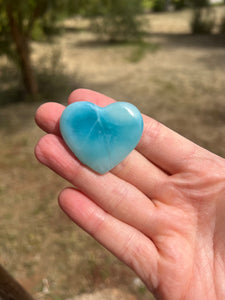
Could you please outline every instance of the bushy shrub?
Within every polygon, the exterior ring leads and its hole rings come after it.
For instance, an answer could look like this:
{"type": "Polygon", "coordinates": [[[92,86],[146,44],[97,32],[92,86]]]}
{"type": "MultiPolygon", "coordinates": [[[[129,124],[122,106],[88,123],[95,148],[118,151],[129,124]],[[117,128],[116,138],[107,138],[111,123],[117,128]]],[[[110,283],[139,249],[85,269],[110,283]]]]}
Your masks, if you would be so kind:
{"type": "Polygon", "coordinates": [[[158,12],[165,11],[166,9],[166,1],[164,0],[155,0],[152,5],[152,9],[154,12],[158,12]]]}
{"type": "Polygon", "coordinates": [[[199,8],[206,7],[210,5],[210,0],[189,0],[191,6],[193,6],[195,8],[199,8]]]}
{"type": "Polygon", "coordinates": [[[152,9],[152,6],[154,1],[152,0],[142,0],[142,5],[145,11],[148,11],[152,9]]]}
{"type": "Polygon", "coordinates": [[[188,6],[188,1],[186,0],[173,0],[172,3],[176,11],[177,10],[184,8],[188,6]]]}
{"type": "MultiPolygon", "coordinates": [[[[158,12],[165,11],[172,7],[176,10],[178,10],[186,7],[190,5],[189,0],[152,0],[151,3],[151,7],[153,11],[158,12]]],[[[146,0],[145,2],[147,2],[146,0]]]]}
{"type": "MultiPolygon", "coordinates": [[[[141,31],[141,21],[137,17],[138,14],[142,12],[142,5],[141,1],[137,0],[99,0],[93,7],[94,11],[92,20],[91,25],[91,29],[101,37],[110,41],[120,41],[135,40],[140,39],[141,31]]],[[[89,10],[89,15],[91,15],[91,10],[89,10]]]]}

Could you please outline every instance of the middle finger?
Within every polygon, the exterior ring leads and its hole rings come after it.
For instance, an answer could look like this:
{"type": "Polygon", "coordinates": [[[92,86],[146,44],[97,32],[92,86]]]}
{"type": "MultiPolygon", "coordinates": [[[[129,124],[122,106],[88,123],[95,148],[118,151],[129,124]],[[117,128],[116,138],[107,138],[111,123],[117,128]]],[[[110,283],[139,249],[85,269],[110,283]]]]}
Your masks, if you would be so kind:
{"type": "Polygon", "coordinates": [[[129,183],[122,180],[113,174],[109,172],[103,175],[92,172],[89,168],[84,167],[73,155],[66,146],[61,138],[51,134],[46,134],[38,143],[35,150],[36,157],[39,161],[67,180],[75,186],[88,197],[104,210],[116,218],[136,228],[149,236],[154,236],[157,215],[156,213],[157,209],[152,201],[139,190],[129,183]]]}

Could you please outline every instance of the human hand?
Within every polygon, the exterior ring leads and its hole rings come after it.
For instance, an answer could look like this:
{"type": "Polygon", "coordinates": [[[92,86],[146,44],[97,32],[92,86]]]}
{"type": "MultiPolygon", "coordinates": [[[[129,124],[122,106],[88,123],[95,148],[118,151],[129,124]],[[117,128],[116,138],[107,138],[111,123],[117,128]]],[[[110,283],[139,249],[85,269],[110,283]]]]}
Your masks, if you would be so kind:
{"type": "MultiPolygon", "coordinates": [[[[76,223],[91,235],[105,247],[134,270],[158,299],[199,299],[225,299],[225,160],[200,147],[150,118],[144,115],[144,130],[143,135],[136,149],[131,152],[128,157],[112,170],[104,175],[99,175],[81,164],[66,146],[60,135],[59,126],[60,117],[65,107],[57,103],[46,103],[37,110],[36,121],[41,128],[48,133],[37,144],[35,153],[38,160],[74,185],[78,189],[66,188],[59,196],[59,204],[66,214],[76,223]]],[[[105,96],[90,90],[79,89],[74,91],[69,98],[69,103],[77,101],[90,101],[100,106],[107,105],[115,101],[105,96]]]]}

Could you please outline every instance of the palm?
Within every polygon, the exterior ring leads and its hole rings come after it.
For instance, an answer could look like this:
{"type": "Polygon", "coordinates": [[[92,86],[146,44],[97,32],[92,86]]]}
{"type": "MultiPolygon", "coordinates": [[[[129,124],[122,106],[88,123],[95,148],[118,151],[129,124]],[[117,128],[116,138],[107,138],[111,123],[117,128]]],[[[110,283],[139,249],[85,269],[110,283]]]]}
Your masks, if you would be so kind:
{"type": "MultiPolygon", "coordinates": [[[[36,155],[39,160],[76,186],[78,189],[67,189],[62,192],[59,198],[59,202],[64,211],[78,224],[119,258],[132,267],[159,299],[211,299],[224,296],[225,292],[222,283],[225,270],[224,259],[223,231],[225,227],[224,196],[225,187],[224,160],[190,142],[162,125],[144,116],[145,127],[143,136],[137,148],[119,165],[110,172],[102,176],[94,173],[80,164],[63,143],[58,128],[58,122],[64,107],[55,103],[48,103],[39,109],[36,116],[36,120],[40,127],[51,134],[46,136],[40,140],[36,148],[36,155]]],[[[113,100],[102,95],[88,90],[78,90],[71,94],[69,102],[80,101],[88,99],[102,106],[109,104],[113,100]]]]}
{"type": "Polygon", "coordinates": [[[160,254],[158,269],[159,280],[161,283],[155,293],[159,295],[159,298],[172,299],[220,299],[224,298],[223,282],[224,278],[225,262],[224,255],[224,241],[223,234],[225,229],[224,210],[224,186],[222,173],[224,162],[221,161],[221,165],[216,171],[206,162],[205,168],[200,169],[196,168],[195,174],[180,173],[170,177],[168,185],[163,192],[166,197],[165,200],[160,201],[161,213],[160,224],[159,229],[161,229],[155,237],[155,243],[160,254]],[[219,179],[214,176],[219,169],[221,170],[221,176],[219,179]],[[173,196],[168,198],[170,193],[173,188],[173,196]]]}

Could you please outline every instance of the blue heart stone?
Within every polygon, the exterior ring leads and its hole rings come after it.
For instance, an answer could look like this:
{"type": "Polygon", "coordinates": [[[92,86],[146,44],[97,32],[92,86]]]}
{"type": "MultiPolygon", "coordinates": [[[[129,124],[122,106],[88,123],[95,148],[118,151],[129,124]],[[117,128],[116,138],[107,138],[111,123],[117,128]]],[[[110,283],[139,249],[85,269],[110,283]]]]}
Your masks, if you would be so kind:
{"type": "Polygon", "coordinates": [[[137,145],[141,137],[143,130],[143,119],[138,109],[132,104],[124,102],[117,102],[102,108],[90,102],[83,101],[81,102],[76,102],[66,107],[60,119],[60,130],[64,140],[70,149],[81,162],[100,174],[102,174],[110,170],[122,161],[137,145]]]}

